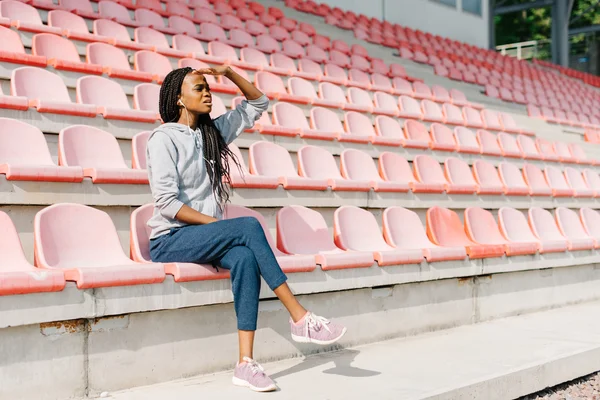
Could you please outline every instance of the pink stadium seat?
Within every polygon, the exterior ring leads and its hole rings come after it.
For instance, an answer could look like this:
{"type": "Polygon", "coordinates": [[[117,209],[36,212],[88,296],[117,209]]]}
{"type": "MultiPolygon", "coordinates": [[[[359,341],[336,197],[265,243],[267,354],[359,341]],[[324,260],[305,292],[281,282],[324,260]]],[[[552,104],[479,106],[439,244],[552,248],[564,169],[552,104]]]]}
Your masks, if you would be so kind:
{"type": "Polygon", "coordinates": [[[351,68],[355,68],[366,72],[372,72],[372,68],[371,65],[367,59],[360,55],[354,54],[353,53],[350,57],[350,66],[351,68]]]}
{"type": "Polygon", "coordinates": [[[435,206],[427,210],[427,232],[430,239],[433,243],[440,246],[457,247],[461,246],[465,248],[469,258],[473,259],[480,258],[501,257],[504,253],[504,244],[478,244],[469,239],[457,213],[446,208],[435,206]]]}
{"type": "Polygon", "coordinates": [[[560,231],[555,221],[550,212],[539,207],[531,207],[528,212],[529,224],[534,234],[541,243],[540,253],[545,252],[562,252],[567,250],[569,246],[569,243],[567,239],[560,231]]]}
{"type": "Polygon", "coordinates": [[[133,50],[153,50],[153,46],[132,41],[129,33],[126,27],[114,21],[103,19],[98,19],[93,21],[93,31],[95,35],[109,37],[113,39],[112,43],[118,47],[133,50]]]}
{"type": "Polygon", "coordinates": [[[103,77],[91,76],[84,76],[77,80],[76,88],[77,102],[81,104],[93,105],[98,107],[98,113],[103,115],[104,119],[112,119],[132,121],[146,123],[153,123],[160,118],[158,114],[152,111],[142,110],[132,110],[129,105],[127,98],[121,86],[116,82],[103,77]]]}
{"type": "Polygon", "coordinates": [[[244,24],[241,19],[234,15],[230,14],[223,14],[225,15],[221,15],[220,26],[227,30],[237,29],[240,30],[244,30],[245,28],[244,24]]]}
{"type": "Polygon", "coordinates": [[[464,246],[453,247],[439,246],[432,243],[427,236],[426,232],[418,216],[415,212],[402,207],[389,207],[383,211],[383,234],[387,243],[394,247],[405,250],[422,249],[423,254],[428,262],[456,260],[463,260],[466,256],[466,252],[464,246]]]}
{"type": "MultiPolygon", "coordinates": [[[[374,106],[373,113],[381,115],[398,116],[399,114],[397,99],[393,96],[387,93],[381,92],[374,92],[374,106]]],[[[363,94],[362,96],[364,97],[366,103],[366,96],[363,94]]]]}
{"type": "Polygon", "coordinates": [[[62,29],[57,27],[52,27],[44,25],[37,10],[32,6],[19,1],[5,0],[0,3],[0,23],[5,26],[12,26],[21,31],[24,31],[36,33],[52,33],[60,35],[62,33],[62,29]]]}
{"type": "Polygon", "coordinates": [[[250,19],[246,21],[245,26],[246,31],[250,34],[256,36],[267,34],[268,34],[268,31],[266,27],[260,22],[256,20],[250,19]]]}
{"type": "Polygon", "coordinates": [[[473,163],[473,173],[476,182],[479,187],[478,192],[480,194],[491,194],[499,195],[503,194],[505,190],[501,180],[499,174],[494,165],[483,160],[475,160],[473,163]]]}
{"type": "MultiPolygon", "coordinates": [[[[133,261],[144,263],[150,263],[150,242],[149,238],[151,230],[148,225],[148,221],[151,217],[154,211],[154,206],[152,203],[140,207],[133,211],[130,221],[130,256],[133,261]]],[[[175,282],[182,282],[221,279],[225,279],[229,277],[229,270],[224,270],[217,271],[212,265],[204,264],[182,263],[166,263],[164,266],[165,273],[173,276],[175,282]]]]}
{"type": "Polygon", "coordinates": [[[423,120],[431,122],[445,122],[442,110],[438,104],[430,100],[421,100],[421,109],[423,113],[423,120]]]}
{"type": "Polygon", "coordinates": [[[581,208],[579,213],[581,222],[586,232],[589,236],[593,237],[596,243],[596,248],[600,247],[600,213],[597,211],[589,208],[581,208]]]}
{"type": "Polygon", "coordinates": [[[408,182],[393,180],[386,181],[381,178],[372,158],[366,153],[362,151],[353,149],[345,149],[340,156],[340,165],[341,175],[347,179],[362,181],[369,181],[372,188],[377,192],[409,192],[409,187],[408,182]]]}
{"type": "Polygon", "coordinates": [[[229,42],[232,46],[240,48],[249,47],[255,47],[255,41],[253,37],[243,29],[233,29],[228,32],[230,37],[229,42]]]}
{"type": "Polygon", "coordinates": [[[530,195],[530,188],[526,182],[523,175],[517,166],[511,163],[505,162],[501,162],[498,169],[504,188],[504,193],[508,195],[530,195]]]}
{"type": "Polygon", "coordinates": [[[465,120],[463,116],[462,112],[459,107],[448,103],[444,103],[442,107],[442,113],[446,124],[465,126],[465,120]]]}
{"type": "Polygon", "coordinates": [[[311,129],[307,121],[302,109],[292,104],[281,102],[277,102],[273,107],[273,122],[277,125],[291,130],[295,130],[302,138],[306,138],[322,140],[333,140],[340,135],[341,131],[337,130],[330,131],[326,130],[321,130],[322,125],[315,129],[311,129]]]}
{"type": "Polygon", "coordinates": [[[308,73],[300,72],[298,70],[296,64],[293,59],[283,54],[275,53],[270,55],[271,64],[275,70],[280,71],[286,71],[286,75],[297,76],[306,79],[312,80],[316,80],[317,76],[312,75],[308,73]]]}
{"type": "Polygon", "coordinates": [[[327,63],[324,67],[324,71],[325,75],[324,76],[323,81],[331,83],[338,85],[346,85],[348,80],[347,74],[344,69],[336,65],[327,63]]]}
{"type": "Polygon", "coordinates": [[[133,98],[134,108],[138,110],[147,110],[152,111],[157,114],[160,112],[158,107],[160,87],[159,85],[148,83],[142,83],[134,87],[134,94],[133,98]]]}
{"type": "Polygon", "coordinates": [[[89,43],[87,46],[87,60],[88,64],[94,64],[102,67],[103,72],[107,74],[109,77],[146,82],[151,82],[153,77],[151,73],[142,72],[131,70],[129,61],[123,50],[109,44],[103,43],[89,43]]]}
{"type": "Polygon", "coordinates": [[[312,83],[304,79],[296,77],[288,79],[288,89],[290,94],[294,96],[305,97],[311,99],[310,104],[320,106],[335,108],[341,108],[342,104],[334,102],[319,98],[315,89],[312,83]]]}
{"type": "Polygon", "coordinates": [[[280,209],[277,214],[277,243],[280,250],[289,254],[303,254],[314,255],[316,263],[324,270],[364,267],[371,267],[374,261],[372,252],[343,251],[336,246],[323,217],[316,211],[300,206],[287,206],[280,209]]]}
{"type": "Polygon", "coordinates": [[[396,63],[392,63],[391,65],[390,63],[390,74],[389,72],[390,77],[395,78],[393,77],[405,78],[408,76],[405,69],[402,65],[396,63]]]}
{"type": "MultiPolygon", "coordinates": [[[[53,10],[48,13],[47,21],[48,19],[48,26],[61,29],[64,36],[71,40],[77,40],[89,42],[101,42],[110,43],[112,42],[110,38],[104,37],[98,35],[90,34],[86,21],[80,16],[70,12],[62,10],[53,10]]],[[[143,11],[151,12],[150,10],[144,10],[143,11]]]]}
{"type": "Polygon", "coordinates": [[[90,0],[60,0],[59,3],[62,8],[78,15],[85,18],[89,18],[94,19],[99,18],[99,14],[95,12],[91,4],[90,0]]]}
{"type": "Polygon", "coordinates": [[[225,31],[218,25],[211,23],[206,22],[199,25],[199,33],[195,37],[202,41],[207,42],[218,41],[231,44],[227,38],[225,31]]]}
{"type": "Polygon", "coordinates": [[[431,139],[428,131],[425,125],[417,121],[413,120],[406,120],[404,124],[404,132],[406,139],[403,145],[404,147],[413,148],[428,149],[430,146],[431,139]]]}
{"type": "Polygon", "coordinates": [[[519,147],[515,136],[502,132],[497,135],[497,137],[499,146],[503,156],[506,157],[519,158],[523,158],[524,156],[519,147]]]}
{"type": "Polygon", "coordinates": [[[393,89],[394,87],[395,94],[402,95],[406,95],[410,97],[414,97],[414,92],[411,83],[403,78],[399,77],[395,77],[392,81],[393,89]]]}
{"type": "Polygon", "coordinates": [[[353,54],[353,53],[350,46],[344,41],[339,39],[332,41],[331,48],[334,50],[336,50],[348,55],[353,54]]]}
{"type": "Polygon", "coordinates": [[[536,140],[536,145],[540,153],[545,160],[552,161],[559,161],[559,157],[556,153],[553,144],[549,141],[538,137],[536,140]]]}
{"type": "Polygon", "coordinates": [[[477,131],[477,140],[482,154],[496,156],[502,156],[502,152],[497,139],[496,135],[485,130],[481,129],[477,131]]]}
{"type": "Polygon", "coordinates": [[[594,238],[590,235],[586,231],[577,213],[574,211],[564,207],[557,207],[555,211],[555,219],[561,234],[566,237],[569,243],[569,251],[587,250],[591,250],[597,246],[597,243],[594,238]]]}
{"type": "Polygon", "coordinates": [[[470,129],[463,127],[454,127],[454,134],[458,147],[458,151],[464,153],[477,154],[481,154],[481,149],[479,143],[475,134],[470,129]]]}
{"type": "Polygon", "coordinates": [[[268,54],[279,52],[281,51],[280,45],[278,41],[269,35],[267,34],[263,34],[256,37],[256,49],[268,54]]]}
{"type": "Polygon", "coordinates": [[[503,127],[500,121],[498,112],[489,109],[485,109],[480,112],[485,128],[489,130],[502,131],[503,127]]]}
{"type": "Polygon", "coordinates": [[[431,139],[430,146],[433,150],[452,151],[457,151],[457,146],[452,130],[446,126],[438,123],[433,123],[430,127],[431,139]]]}
{"type": "Polygon", "coordinates": [[[526,163],[523,167],[523,175],[524,179],[528,186],[530,190],[530,195],[535,196],[552,196],[552,189],[549,184],[543,172],[535,165],[526,163]]]}
{"type": "Polygon", "coordinates": [[[0,118],[0,174],[5,175],[7,180],[43,181],[54,182],[81,182],[83,178],[83,170],[78,167],[59,167],[53,162],[43,133],[37,128],[21,121],[7,118],[0,118]]]}
{"type": "Polygon", "coordinates": [[[293,30],[291,33],[291,39],[296,42],[300,45],[304,47],[309,46],[312,42],[310,36],[303,32],[299,30],[293,30]]]}
{"type": "Polygon", "coordinates": [[[509,241],[503,236],[495,219],[491,212],[479,207],[470,207],[465,210],[464,218],[465,231],[469,239],[476,243],[487,245],[502,245],[507,256],[534,254],[538,251],[539,244],[538,240],[532,240],[529,242],[513,242],[509,241]]]}
{"type": "Polygon", "coordinates": [[[587,168],[583,170],[583,175],[586,185],[596,193],[600,193],[600,177],[597,172],[591,169],[587,168]]]}
{"type": "Polygon", "coordinates": [[[375,144],[396,146],[400,145],[401,141],[378,136],[373,126],[369,117],[361,113],[352,111],[345,114],[344,119],[345,131],[338,137],[338,141],[345,142],[368,143],[369,141],[375,144]]]}
{"type": "Polygon", "coordinates": [[[109,215],[102,211],[82,205],[74,204],[55,204],[40,211],[36,214],[34,222],[34,235],[35,263],[37,267],[64,271],[66,280],[76,282],[79,289],[142,284],[150,284],[163,282],[165,277],[165,269],[163,264],[134,262],[123,253],[118,235],[109,215]]]}
{"type": "Polygon", "coordinates": [[[304,47],[300,44],[293,40],[289,39],[282,42],[282,48],[283,54],[295,59],[298,58],[302,58],[306,55],[304,47]]]}
{"type": "Polygon", "coordinates": [[[371,89],[371,85],[370,81],[369,74],[359,69],[351,68],[348,73],[348,79],[347,85],[363,89],[370,90],[371,89]]]}
{"type": "Polygon", "coordinates": [[[442,86],[438,85],[432,85],[431,88],[432,93],[435,101],[441,103],[450,103],[451,99],[450,94],[448,90],[442,86]]]}
{"type": "Polygon", "coordinates": [[[303,58],[298,61],[298,71],[304,73],[309,74],[314,77],[314,80],[320,81],[324,80],[324,74],[322,69],[320,65],[313,61],[307,58],[303,58]]]}
{"type": "Polygon", "coordinates": [[[55,69],[79,72],[87,74],[102,74],[102,67],[97,65],[82,63],[75,45],[68,39],[48,33],[41,33],[33,36],[32,41],[32,55],[44,57],[48,60],[48,65],[52,65],[55,69]]]}
{"type": "Polygon", "coordinates": [[[297,21],[289,18],[285,17],[281,18],[279,22],[281,27],[291,32],[292,31],[297,28],[298,23],[297,21]]]}
{"type": "Polygon", "coordinates": [[[11,96],[23,96],[29,99],[29,105],[36,108],[38,112],[72,115],[90,117],[96,116],[97,112],[96,107],[72,103],[65,85],[61,77],[46,70],[33,67],[21,67],[12,71],[11,82],[11,96]]]}
{"type": "Polygon", "coordinates": [[[288,152],[282,147],[276,144],[264,141],[253,143],[250,147],[249,156],[250,172],[260,176],[277,177],[279,182],[285,189],[290,190],[296,189],[303,190],[326,190],[328,187],[327,181],[323,179],[310,179],[299,176],[290,156],[288,152]]]}
{"type": "MultiPolygon", "coordinates": [[[[143,8],[137,8],[135,11],[135,19],[141,27],[149,27],[161,32],[170,34],[174,35],[178,32],[175,28],[167,27],[162,16],[157,11],[143,8]]],[[[160,8],[160,2],[159,5],[160,8]]]]}
{"type": "Polygon", "coordinates": [[[413,160],[413,169],[415,178],[417,183],[412,184],[411,188],[413,192],[426,193],[441,193],[445,190],[453,191],[455,185],[449,185],[446,179],[439,163],[431,157],[427,155],[419,154],[413,160]]]}
{"type": "Polygon", "coordinates": [[[409,165],[407,160],[398,154],[390,152],[384,152],[380,154],[378,164],[379,170],[379,174],[385,181],[392,182],[406,186],[407,184],[414,192],[414,188],[422,186],[422,183],[417,182],[409,165]]]}
{"type": "MultiPolygon", "coordinates": [[[[140,27],[135,29],[134,34],[135,42],[152,47],[152,50],[157,52],[163,55],[177,58],[184,57],[188,54],[181,51],[170,47],[166,37],[164,34],[154,29],[147,27],[140,27]]],[[[187,21],[192,25],[191,21],[187,21]]]]}
{"type": "Polygon", "coordinates": [[[473,128],[483,128],[484,124],[480,114],[477,110],[471,107],[463,107],[462,114],[463,112],[463,117],[467,126],[473,128]]]}
{"type": "MultiPolygon", "coordinates": [[[[136,5],[137,9],[145,9],[153,11],[160,14],[161,15],[168,16],[168,14],[163,8],[160,0],[137,0],[136,5]]],[[[78,1],[76,0],[71,0],[74,1],[78,1]]],[[[137,17],[136,15],[136,19],[137,21],[137,17]]],[[[63,1],[64,3],[64,0],[60,0],[63,1]]]]}
{"type": "Polygon", "coordinates": [[[189,16],[185,16],[171,15],[168,20],[169,22],[169,27],[175,31],[175,33],[188,35],[192,37],[199,38],[198,32],[195,25],[193,21],[189,19],[189,16]]]}
{"type": "Polygon", "coordinates": [[[151,133],[150,131],[143,131],[145,132],[140,132],[132,137],[132,141],[131,145],[132,149],[132,169],[138,169],[145,170],[147,167],[147,158],[146,154],[147,142],[149,137],[151,133]]]}
{"type": "Polygon", "coordinates": [[[401,249],[395,248],[386,243],[382,236],[380,229],[372,213],[366,210],[353,206],[342,206],[335,211],[334,216],[334,228],[335,242],[338,247],[345,250],[372,252],[374,258],[377,262],[379,266],[420,263],[423,261],[424,254],[422,248],[406,249],[401,249]]]}
{"type": "Polygon", "coordinates": [[[423,82],[417,81],[412,84],[414,92],[414,97],[421,99],[433,100],[434,98],[433,94],[429,86],[423,82]]]}
{"type": "Polygon", "coordinates": [[[251,63],[247,63],[239,60],[237,53],[233,47],[225,43],[220,42],[216,41],[213,41],[208,44],[208,54],[216,58],[224,60],[224,64],[225,63],[237,66],[241,68],[252,70],[256,70],[260,69],[260,66],[251,63]]]}
{"type": "Polygon", "coordinates": [[[276,40],[280,42],[282,42],[291,38],[290,33],[286,29],[276,25],[273,25],[269,27],[269,35],[276,40]]]}
{"type": "Polygon", "coordinates": [[[519,133],[531,136],[536,135],[533,131],[519,127],[512,116],[506,113],[499,113],[500,117],[500,121],[503,127],[504,131],[511,133],[519,133]]]}
{"type": "Polygon", "coordinates": [[[112,134],[90,126],[80,125],[74,125],[69,127],[62,129],[59,135],[59,164],[62,166],[83,168],[83,176],[91,178],[93,183],[143,184],[148,184],[147,171],[130,169],[126,165],[117,140],[112,134]]]}
{"type": "Polygon", "coordinates": [[[331,50],[329,53],[329,59],[331,63],[338,66],[342,68],[351,68],[350,57],[341,52],[335,50],[331,50]]]}
{"type": "Polygon", "coordinates": [[[173,49],[185,54],[185,56],[181,55],[180,57],[193,57],[205,62],[216,63],[223,63],[223,60],[207,55],[203,46],[201,42],[197,39],[190,37],[186,35],[179,34],[172,37],[172,41],[173,45],[173,49]]]}
{"type": "Polygon", "coordinates": [[[172,69],[169,59],[163,55],[150,51],[139,51],[134,54],[134,69],[138,71],[150,73],[153,75],[153,80],[161,84],[164,78],[172,69]]]}
{"type": "Polygon", "coordinates": [[[0,211],[0,228],[2,231],[2,239],[0,242],[0,296],[47,292],[63,291],[65,285],[65,278],[62,271],[44,271],[34,267],[26,260],[16,228],[7,214],[0,211]]]}
{"type": "Polygon", "coordinates": [[[588,159],[586,154],[582,147],[578,144],[574,143],[570,143],[569,146],[571,153],[575,159],[578,164],[595,164],[595,161],[593,160],[588,159]]]}
{"type": "Polygon", "coordinates": [[[566,167],[564,173],[568,185],[574,192],[575,197],[593,197],[597,195],[594,190],[588,187],[580,171],[572,167],[566,167]]]}
{"type": "Polygon", "coordinates": [[[266,13],[259,13],[259,21],[266,26],[270,27],[271,26],[275,25],[277,23],[277,19],[271,15],[265,12],[266,13]]]}
{"type": "Polygon", "coordinates": [[[191,16],[190,10],[186,4],[175,1],[167,1],[166,4],[166,12],[170,15],[180,16],[183,17],[190,18],[191,16]]]}
{"type": "Polygon", "coordinates": [[[260,71],[255,74],[255,83],[259,89],[269,97],[281,101],[286,101],[294,103],[307,104],[311,102],[311,98],[294,96],[287,93],[284,83],[280,77],[272,73],[264,71],[260,71]]]}
{"type": "Polygon", "coordinates": [[[553,166],[546,166],[544,170],[544,175],[548,184],[552,190],[552,195],[555,197],[571,197],[575,195],[574,191],[568,184],[562,172],[557,168],[553,166]]]}
{"type": "Polygon", "coordinates": [[[510,207],[501,207],[498,212],[498,224],[501,232],[510,244],[521,245],[526,245],[534,243],[538,243],[538,249],[540,253],[555,252],[561,252],[566,250],[566,245],[563,249],[561,242],[541,241],[534,235],[525,215],[522,212],[510,207]]]}
{"type": "Polygon", "coordinates": [[[379,143],[394,146],[400,145],[404,146],[406,141],[403,132],[402,128],[396,119],[382,115],[375,118],[375,129],[376,137],[372,139],[373,143],[379,143]]]}
{"type": "Polygon", "coordinates": [[[312,179],[327,180],[329,186],[335,191],[357,191],[368,192],[371,188],[371,182],[367,180],[353,180],[342,177],[333,155],[321,147],[315,146],[304,146],[298,150],[298,171],[300,176],[312,179]]]}
{"type": "Polygon", "coordinates": [[[473,174],[468,164],[464,161],[455,157],[450,157],[445,160],[444,167],[444,173],[446,178],[450,185],[446,192],[451,193],[475,193],[479,191],[478,185],[473,176],[473,174]]]}
{"type": "Polygon", "coordinates": [[[251,9],[247,8],[238,8],[237,10],[237,14],[236,14],[239,19],[246,22],[247,21],[251,21],[256,20],[256,14],[251,9]]]}
{"type": "MultiPolygon", "coordinates": [[[[374,58],[371,61],[371,70],[373,73],[377,73],[385,75],[389,75],[390,71],[390,68],[382,59],[374,58]]],[[[368,60],[369,56],[357,55],[364,58],[368,60]]]]}
{"type": "Polygon", "coordinates": [[[126,7],[113,1],[102,0],[98,2],[98,10],[100,17],[114,21],[124,25],[136,27],[139,26],[139,23],[133,20],[130,15],[126,7]]]}
{"type": "MultiPolygon", "coordinates": [[[[344,93],[340,87],[334,84],[327,82],[323,82],[319,84],[319,94],[320,98],[332,104],[338,104],[339,107],[349,110],[356,110],[357,108],[355,106],[348,104],[344,93]]],[[[358,110],[358,111],[362,111],[362,108],[358,106],[358,110]]]]}
{"type": "Polygon", "coordinates": [[[402,118],[423,119],[423,115],[421,109],[420,103],[416,100],[414,98],[403,95],[398,97],[398,102],[400,111],[399,116],[402,118]]]}
{"type": "Polygon", "coordinates": [[[372,73],[371,76],[371,82],[370,82],[372,90],[380,91],[392,94],[405,94],[398,91],[398,92],[394,89],[391,79],[385,75],[378,73],[372,73]]]}
{"type": "Polygon", "coordinates": [[[555,142],[552,144],[554,148],[554,153],[559,157],[560,162],[567,163],[577,163],[577,159],[573,156],[570,149],[569,144],[562,142],[555,142]]]}
{"type": "Polygon", "coordinates": [[[252,65],[252,69],[256,69],[265,71],[280,75],[284,75],[286,76],[290,74],[289,70],[285,68],[280,68],[269,65],[266,55],[261,51],[256,49],[250,48],[244,48],[240,50],[240,60],[248,65],[252,65]]]}
{"type": "Polygon", "coordinates": [[[2,48],[0,51],[0,61],[19,64],[44,67],[47,65],[47,61],[46,57],[39,55],[31,55],[26,53],[20,38],[19,34],[15,31],[0,25],[0,39],[2,42],[2,48]]]}
{"type": "Polygon", "coordinates": [[[329,37],[317,34],[316,33],[313,37],[313,44],[323,49],[324,50],[330,50],[331,46],[331,41],[329,37]]]}
{"type": "Polygon", "coordinates": [[[520,147],[521,151],[526,159],[542,160],[543,156],[539,152],[536,146],[534,141],[530,138],[522,135],[519,135],[517,139],[518,146],[520,147]]]}
{"type": "Polygon", "coordinates": [[[245,163],[242,155],[238,147],[232,143],[229,147],[239,164],[240,168],[230,159],[228,160],[230,168],[231,187],[236,188],[249,188],[272,189],[276,189],[279,185],[277,177],[267,176],[258,176],[250,173],[245,163]]]}

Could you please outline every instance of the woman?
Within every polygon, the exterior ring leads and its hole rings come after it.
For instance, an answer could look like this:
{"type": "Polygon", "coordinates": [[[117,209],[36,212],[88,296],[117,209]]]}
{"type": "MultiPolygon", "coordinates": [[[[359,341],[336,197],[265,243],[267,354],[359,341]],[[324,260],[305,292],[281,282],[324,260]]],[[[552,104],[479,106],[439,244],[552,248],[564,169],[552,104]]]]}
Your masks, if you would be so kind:
{"type": "Polygon", "coordinates": [[[182,68],[173,71],[166,76],[160,90],[159,109],[164,124],[153,131],[148,141],[147,160],[150,184],[155,204],[155,211],[148,224],[151,229],[150,253],[153,261],[207,263],[230,270],[239,337],[239,359],[234,372],[233,383],[259,391],[272,391],[277,387],[253,358],[253,345],[257,319],[261,275],[289,312],[293,340],[304,343],[331,344],[340,339],[346,331],[344,327],[308,312],[298,302],[286,283],[287,278],[280,268],[258,221],[251,217],[222,220],[224,206],[228,200],[229,165],[228,157],[238,162],[227,146],[242,132],[253,125],[267,109],[270,100],[253,85],[227,66],[198,70],[182,68]],[[212,107],[212,99],[205,75],[223,75],[237,85],[246,98],[238,107],[213,120],[209,117],[212,107]]]}

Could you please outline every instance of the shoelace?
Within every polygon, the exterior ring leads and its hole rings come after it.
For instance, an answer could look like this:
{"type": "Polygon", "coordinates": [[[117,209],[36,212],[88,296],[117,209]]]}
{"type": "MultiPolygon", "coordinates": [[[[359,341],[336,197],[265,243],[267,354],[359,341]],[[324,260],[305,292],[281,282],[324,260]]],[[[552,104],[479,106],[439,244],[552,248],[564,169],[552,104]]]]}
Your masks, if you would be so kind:
{"type": "Polygon", "coordinates": [[[250,368],[254,375],[258,373],[264,374],[264,370],[262,366],[256,361],[248,357],[243,357],[243,360],[249,364],[250,368]]]}
{"type": "Polygon", "coordinates": [[[325,328],[328,332],[332,332],[331,331],[327,325],[331,322],[325,318],[311,313],[307,316],[306,323],[307,321],[306,328],[306,336],[310,336],[308,335],[310,328],[312,328],[316,331],[318,331],[322,328],[325,328]]]}

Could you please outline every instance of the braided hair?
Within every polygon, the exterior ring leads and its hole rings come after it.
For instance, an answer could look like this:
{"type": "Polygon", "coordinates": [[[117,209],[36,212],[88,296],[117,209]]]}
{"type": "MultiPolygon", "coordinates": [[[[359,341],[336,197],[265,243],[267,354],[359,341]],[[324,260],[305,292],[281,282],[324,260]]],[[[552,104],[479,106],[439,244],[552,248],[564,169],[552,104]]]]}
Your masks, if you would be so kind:
{"type": "MultiPolygon", "coordinates": [[[[212,188],[218,203],[220,211],[224,212],[224,205],[229,201],[230,169],[228,158],[232,160],[241,172],[241,168],[237,158],[228,147],[218,129],[215,125],[209,114],[199,114],[196,127],[201,129],[202,135],[203,156],[206,170],[209,176],[212,188]]],[[[163,122],[177,122],[181,111],[177,103],[181,92],[182,83],[187,75],[194,70],[189,67],[172,70],[165,78],[160,88],[159,103],[159,111],[163,122]]]]}

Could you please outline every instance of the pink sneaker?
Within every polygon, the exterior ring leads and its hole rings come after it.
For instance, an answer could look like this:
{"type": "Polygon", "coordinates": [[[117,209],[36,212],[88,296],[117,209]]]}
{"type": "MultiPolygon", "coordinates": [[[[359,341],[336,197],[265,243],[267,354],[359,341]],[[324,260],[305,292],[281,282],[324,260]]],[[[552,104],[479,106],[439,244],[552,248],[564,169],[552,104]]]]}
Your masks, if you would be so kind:
{"type": "Polygon", "coordinates": [[[247,387],[258,392],[267,392],[276,390],[277,387],[271,378],[266,375],[262,366],[254,360],[248,357],[243,357],[244,363],[238,363],[234,371],[234,375],[232,379],[232,383],[237,386],[247,387]]]}
{"type": "Polygon", "coordinates": [[[307,314],[299,321],[295,323],[290,319],[292,339],[297,342],[304,343],[313,343],[322,345],[326,345],[334,343],[340,339],[346,332],[346,328],[339,324],[330,321],[322,317],[316,315],[308,311],[307,314]]]}

